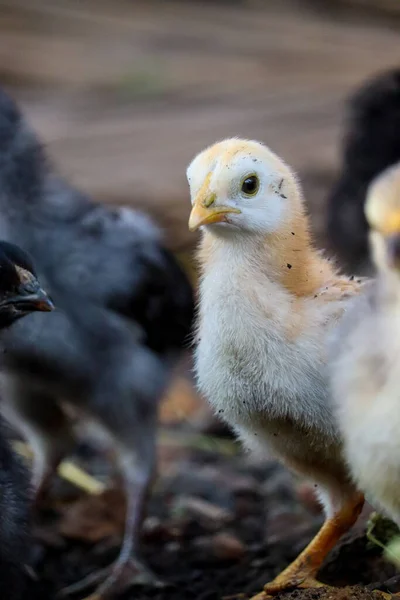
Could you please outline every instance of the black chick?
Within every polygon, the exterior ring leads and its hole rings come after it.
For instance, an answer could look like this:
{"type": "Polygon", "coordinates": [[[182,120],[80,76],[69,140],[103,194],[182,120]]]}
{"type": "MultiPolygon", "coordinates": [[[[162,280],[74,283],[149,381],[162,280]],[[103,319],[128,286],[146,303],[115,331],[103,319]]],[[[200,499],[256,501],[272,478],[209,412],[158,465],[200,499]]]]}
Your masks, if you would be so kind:
{"type": "Polygon", "coordinates": [[[348,102],[343,146],[341,174],[328,199],[328,215],[327,226],[330,239],[335,251],[352,272],[356,271],[370,270],[368,243],[368,227],[364,212],[364,205],[367,189],[372,180],[385,169],[400,160],[400,69],[394,69],[379,74],[365,82],[350,98],[348,102]]]}
{"type": "MultiPolygon", "coordinates": [[[[29,587],[32,592],[32,584],[26,568],[31,559],[31,540],[28,526],[30,502],[30,489],[28,473],[12,450],[6,435],[4,424],[0,418],[0,590],[7,590],[6,596],[10,600],[21,600],[29,587]]],[[[31,260],[19,247],[0,241],[0,331],[9,326],[17,320],[35,311],[50,311],[54,306],[41,288],[35,276],[31,260]]]]}
{"type": "Polygon", "coordinates": [[[97,597],[108,595],[133,583],[149,581],[151,576],[138,560],[138,541],[144,506],[155,463],[155,439],[158,404],[166,389],[177,361],[183,352],[191,329],[194,307],[192,289],[184,273],[164,245],[159,231],[146,216],[127,208],[110,209],[94,202],[71,187],[52,170],[40,144],[13,101],[0,91],[0,231],[9,241],[20,240],[32,255],[39,274],[55,302],[58,310],[44,318],[39,314],[16,325],[8,336],[6,391],[9,418],[26,433],[35,451],[34,485],[39,494],[46,489],[49,479],[62,458],[70,451],[74,440],[71,424],[59,400],[65,401],[97,421],[113,438],[126,487],[127,507],[125,534],[119,558],[107,573],[95,574],[74,588],[82,590],[97,579],[102,582],[97,590],[97,597]]]}

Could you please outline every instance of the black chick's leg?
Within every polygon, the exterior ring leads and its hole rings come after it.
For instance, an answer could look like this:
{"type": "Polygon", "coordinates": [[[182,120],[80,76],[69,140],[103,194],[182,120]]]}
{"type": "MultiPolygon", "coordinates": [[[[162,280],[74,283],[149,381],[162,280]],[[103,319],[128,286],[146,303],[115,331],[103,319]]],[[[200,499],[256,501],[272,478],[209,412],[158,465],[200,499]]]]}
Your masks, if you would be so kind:
{"type": "Polygon", "coordinates": [[[121,592],[133,585],[162,585],[156,576],[140,561],[140,535],[145,513],[151,484],[155,469],[155,440],[153,434],[148,438],[142,446],[141,459],[138,458],[136,452],[132,454],[132,448],[120,446],[118,452],[125,485],[127,501],[127,507],[124,536],[120,553],[110,575],[98,591],[99,598],[108,597],[108,590],[113,590],[121,592]]]}
{"type": "Polygon", "coordinates": [[[62,590],[59,596],[64,597],[90,591],[97,586],[94,592],[86,600],[95,600],[112,598],[130,588],[137,585],[162,586],[162,582],[142,563],[140,556],[140,533],[148,494],[155,468],[157,415],[157,402],[152,398],[148,400],[135,398],[127,399],[125,394],[113,395],[103,402],[97,400],[96,405],[97,417],[115,441],[115,447],[126,491],[127,508],[123,541],[118,558],[111,566],[91,574],[81,581],[62,590]]]}
{"type": "Polygon", "coordinates": [[[5,415],[20,431],[24,435],[33,450],[33,464],[32,485],[35,497],[35,506],[40,506],[47,494],[53,476],[61,461],[70,451],[74,444],[73,432],[69,421],[53,396],[40,391],[34,390],[12,382],[7,388],[7,395],[5,415]]]}
{"type": "Polygon", "coordinates": [[[60,596],[65,597],[88,591],[95,587],[95,591],[85,600],[105,600],[123,592],[136,585],[160,586],[164,584],[141,562],[139,545],[141,528],[145,512],[146,504],[152,477],[154,462],[154,440],[148,440],[146,456],[139,465],[129,448],[119,447],[118,452],[124,479],[127,502],[124,535],[119,555],[113,564],[90,574],[82,580],[65,588],[61,591],[60,596]]]}

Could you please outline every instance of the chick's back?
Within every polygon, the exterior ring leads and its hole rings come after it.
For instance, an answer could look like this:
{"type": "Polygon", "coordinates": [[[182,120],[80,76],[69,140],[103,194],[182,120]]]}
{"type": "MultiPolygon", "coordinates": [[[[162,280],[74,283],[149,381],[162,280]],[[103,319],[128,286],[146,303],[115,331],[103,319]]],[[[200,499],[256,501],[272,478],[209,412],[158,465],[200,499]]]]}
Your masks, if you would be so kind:
{"type": "Polygon", "coordinates": [[[64,300],[71,297],[103,307],[135,321],[145,330],[147,344],[155,351],[160,352],[181,349],[189,332],[193,315],[193,302],[192,291],[185,275],[172,255],[164,245],[161,233],[149,218],[137,211],[124,207],[110,208],[96,203],[70,186],[54,172],[39,142],[13,101],[0,89],[0,207],[1,211],[0,232],[3,238],[12,241],[19,240],[34,259],[39,275],[59,308],[68,310],[64,300]]]}

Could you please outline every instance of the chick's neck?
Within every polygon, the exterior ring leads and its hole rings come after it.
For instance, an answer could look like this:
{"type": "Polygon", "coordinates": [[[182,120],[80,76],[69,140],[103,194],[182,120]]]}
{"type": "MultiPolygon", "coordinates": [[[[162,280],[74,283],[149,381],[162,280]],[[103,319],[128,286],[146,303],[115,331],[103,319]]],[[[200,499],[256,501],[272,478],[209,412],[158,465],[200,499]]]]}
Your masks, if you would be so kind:
{"type": "Polygon", "coordinates": [[[334,276],[335,270],[333,266],[314,246],[312,242],[306,215],[299,215],[283,228],[279,235],[271,234],[265,237],[263,241],[263,246],[266,259],[264,264],[269,273],[274,274],[276,282],[281,284],[287,291],[298,297],[313,297],[321,287],[334,276]]]}
{"type": "Polygon", "coordinates": [[[253,275],[261,274],[273,283],[277,284],[292,295],[300,299],[314,296],[335,274],[334,266],[313,246],[309,231],[307,218],[305,214],[299,214],[283,226],[279,233],[274,233],[263,236],[241,234],[227,238],[210,231],[204,233],[199,255],[200,265],[209,267],[218,262],[222,251],[226,260],[227,254],[233,263],[246,263],[253,275]]]}

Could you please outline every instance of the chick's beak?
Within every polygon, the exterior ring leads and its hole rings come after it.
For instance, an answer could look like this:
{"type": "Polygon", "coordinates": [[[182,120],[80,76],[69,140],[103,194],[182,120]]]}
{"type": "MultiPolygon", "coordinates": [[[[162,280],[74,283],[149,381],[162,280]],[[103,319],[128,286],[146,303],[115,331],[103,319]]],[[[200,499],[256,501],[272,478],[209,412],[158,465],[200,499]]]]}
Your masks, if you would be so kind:
{"type": "Polygon", "coordinates": [[[18,290],[18,293],[8,298],[3,303],[2,301],[1,306],[12,306],[20,312],[34,312],[38,311],[43,312],[49,312],[54,310],[54,304],[44,290],[40,286],[36,279],[34,278],[28,282],[21,285],[18,290]]]}
{"type": "Polygon", "coordinates": [[[238,209],[233,207],[220,205],[215,205],[216,196],[214,193],[210,193],[208,189],[204,190],[202,188],[195,199],[190,216],[188,226],[190,231],[195,232],[200,226],[216,223],[227,222],[227,215],[234,213],[239,214],[242,212],[238,209]]]}

